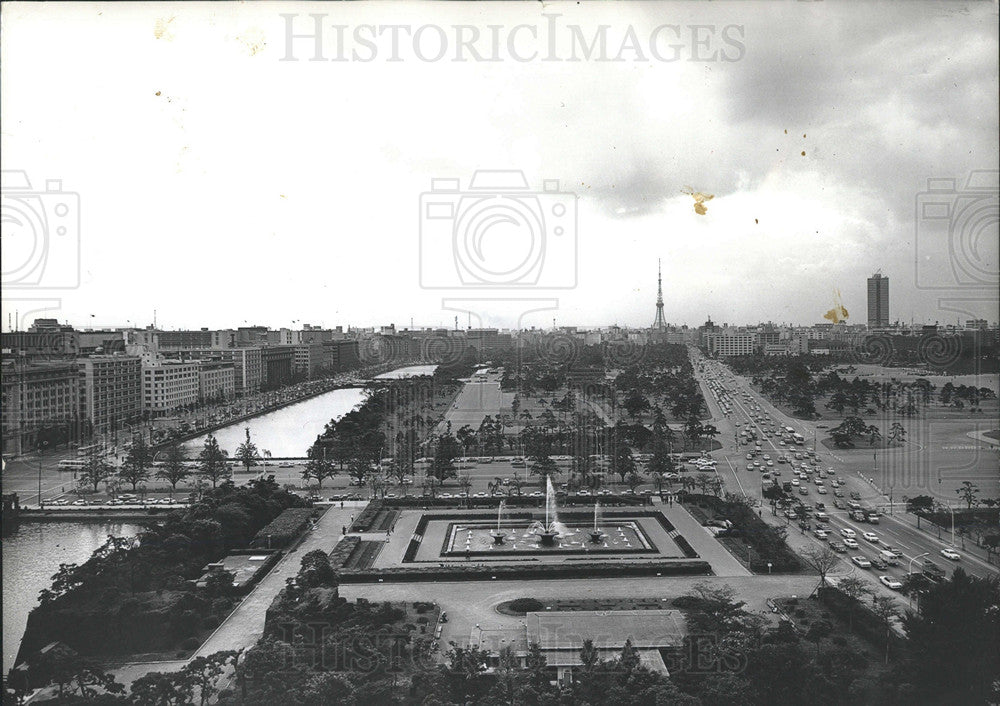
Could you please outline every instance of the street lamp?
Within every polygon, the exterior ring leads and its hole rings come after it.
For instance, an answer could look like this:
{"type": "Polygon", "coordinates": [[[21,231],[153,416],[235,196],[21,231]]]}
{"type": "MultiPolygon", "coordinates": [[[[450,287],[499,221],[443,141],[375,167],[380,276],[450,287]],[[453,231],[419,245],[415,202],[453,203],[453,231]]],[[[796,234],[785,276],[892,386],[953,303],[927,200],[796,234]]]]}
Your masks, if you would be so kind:
{"type": "Polygon", "coordinates": [[[42,506],[42,493],[41,486],[42,464],[42,460],[41,455],[48,443],[48,442],[42,440],[39,444],[38,473],[38,505],[41,510],[42,506]]]}

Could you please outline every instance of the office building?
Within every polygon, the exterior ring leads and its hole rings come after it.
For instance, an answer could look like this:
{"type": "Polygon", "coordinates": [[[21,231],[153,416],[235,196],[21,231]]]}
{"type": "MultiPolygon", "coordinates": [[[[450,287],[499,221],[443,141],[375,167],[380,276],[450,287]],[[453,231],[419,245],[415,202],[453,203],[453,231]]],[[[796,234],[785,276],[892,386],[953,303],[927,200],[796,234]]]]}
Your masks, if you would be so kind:
{"type": "Polygon", "coordinates": [[[199,376],[200,362],[162,361],[144,362],[142,367],[143,381],[143,408],[154,418],[166,416],[187,405],[193,405],[198,402],[200,381],[199,376]]]}
{"type": "Polygon", "coordinates": [[[4,456],[14,456],[43,447],[80,439],[82,428],[79,410],[80,379],[76,362],[71,360],[30,363],[4,361],[2,368],[2,398],[0,402],[4,456]]]}
{"type": "Polygon", "coordinates": [[[142,369],[140,356],[116,355],[83,357],[77,361],[80,381],[79,390],[80,416],[90,422],[93,433],[104,434],[122,429],[125,424],[130,424],[140,420],[143,412],[142,369]]]}
{"type": "Polygon", "coordinates": [[[199,366],[199,402],[206,403],[222,402],[232,399],[235,395],[235,367],[232,363],[210,360],[202,360],[199,366]]]}
{"type": "Polygon", "coordinates": [[[889,279],[881,274],[881,272],[877,272],[867,280],[868,288],[867,293],[868,315],[868,329],[881,329],[889,327],[889,279]]]}

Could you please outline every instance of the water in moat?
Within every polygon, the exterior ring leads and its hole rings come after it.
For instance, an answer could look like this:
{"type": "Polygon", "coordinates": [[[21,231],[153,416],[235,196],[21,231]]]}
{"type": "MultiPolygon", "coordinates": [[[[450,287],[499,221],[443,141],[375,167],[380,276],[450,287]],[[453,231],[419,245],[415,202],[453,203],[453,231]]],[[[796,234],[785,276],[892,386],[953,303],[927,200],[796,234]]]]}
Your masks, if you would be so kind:
{"type": "Polygon", "coordinates": [[[121,536],[135,536],[141,529],[134,523],[112,522],[22,522],[10,536],[4,537],[2,545],[3,591],[3,671],[5,675],[13,665],[30,611],[37,605],[39,592],[51,586],[51,578],[63,563],[83,564],[107,539],[108,535],[121,536]]]}
{"type": "MultiPolygon", "coordinates": [[[[245,441],[245,429],[249,427],[252,440],[262,455],[267,450],[273,458],[304,458],[309,448],[331,419],[338,419],[365,400],[366,394],[363,388],[340,388],[246,421],[232,424],[213,432],[221,448],[233,456],[240,444],[245,441]]],[[[204,444],[205,435],[183,443],[183,448],[190,457],[195,457],[204,444]]]]}

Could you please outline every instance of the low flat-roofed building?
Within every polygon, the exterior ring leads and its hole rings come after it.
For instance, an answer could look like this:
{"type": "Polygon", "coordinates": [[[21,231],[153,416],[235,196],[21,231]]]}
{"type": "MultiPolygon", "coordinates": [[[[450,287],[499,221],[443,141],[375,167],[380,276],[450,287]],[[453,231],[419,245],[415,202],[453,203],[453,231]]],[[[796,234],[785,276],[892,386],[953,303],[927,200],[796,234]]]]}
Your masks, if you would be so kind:
{"type": "Polygon", "coordinates": [[[687,632],[686,622],[682,613],[675,610],[614,610],[610,611],[549,611],[528,613],[526,617],[526,644],[537,644],[545,657],[547,666],[556,670],[559,683],[564,684],[571,680],[572,669],[581,666],[580,651],[585,640],[591,640],[602,660],[612,660],[618,657],[627,639],[638,652],[643,664],[665,674],[669,673],[659,650],[681,648],[687,632]]]}

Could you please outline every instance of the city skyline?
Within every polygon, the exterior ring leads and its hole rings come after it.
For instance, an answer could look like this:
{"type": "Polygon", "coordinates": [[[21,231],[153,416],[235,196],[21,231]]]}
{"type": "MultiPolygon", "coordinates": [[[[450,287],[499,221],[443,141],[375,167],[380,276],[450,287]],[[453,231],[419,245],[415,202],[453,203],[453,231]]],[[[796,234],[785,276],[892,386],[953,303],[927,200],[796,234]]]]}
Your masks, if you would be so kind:
{"type": "MultiPolygon", "coordinates": [[[[981,282],[927,280],[915,264],[931,263],[933,273],[953,277],[935,238],[913,214],[931,179],[951,179],[950,199],[960,198],[971,174],[997,164],[997,33],[993,6],[975,3],[960,11],[926,4],[847,6],[827,3],[821,10],[807,6],[696,5],[591,7],[510,5],[493,7],[498,27],[553,26],[558,61],[421,61],[408,51],[400,61],[379,60],[310,62],[312,22],[306,14],[277,15],[267,6],[213,10],[216,23],[202,23],[204,10],[180,5],[158,30],[153,12],[133,10],[110,22],[91,7],[8,6],[4,72],[4,170],[21,170],[35,191],[50,197],[49,178],[79,198],[78,252],[52,251],[39,285],[5,281],[4,316],[52,316],[81,325],[146,325],[155,308],[164,327],[231,325],[233,318],[280,327],[296,319],[358,326],[392,322],[451,327],[455,314],[442,299],[510,297],[511,291],[468,287],[428,289],[420,267],[449,260],[422,250],[419,204],[437,180],[454,179],[461,193],[480,170],[519,170],[532,192],[553,189],[576,202],[573,248],[548,247],[546,265],[574,276],[568,288],[525,287],[513,294],[558,299],[555,307],[522,318],[498,306],[481,307],[479,326],[549,326],[551,322],[648,327],[655,293],[651,262],[662,257],[666,321],[694,326],[710,314],[719,321],[821,322],[839,294],[852,322],[863,322],[866,277],[878,266],[893,280],[894,318],[908,323],[994,317],[996,220],[966,254],[988,276],[981,282]],[[641,50],[615,60],[624,33],[647,38],[664,23],[682,28],[684,61],[661,61],[641,50]],[[583,59],[577,36],[594,37],[609,24],[609,56],[583,59]],[[54,62],[45,52],[57,40],[75,62],[54,62]],[[65,281],[56,265],[76,262],[80,283],[65,281]],[[209,66],[225,66],[227,79],[220,84],[209,66]],[[60,88],[41,96],[31,89],[39,84],[60,88]],[[74,105],[74,121],[63,121],[64,105],[74,105]],[[794,60],[799,74],[788,82],[786,66],[794,60]],[[961,311],[941,301],[958,293],[961,311]],[[794,39],[775,27],[797,26],[794,39]],[[126,39],[131,60],[119,61],[126,39]],[[105,81],[89,81],[99,67],[105,81]]],[[[401,3],[387,16],[384,8],[345,6],[327,14],[322,36],[328,55],[336,52],[333,24],[428,24],[420,9],[401,3]]],[[[436,7],[434,20],[445,29],[480,21],[468,5],[436,7]]],[[[30,244],[5,236],[4,255],[30,257],[30,244]]],[[[485,243],[485,258],[504,250],[494,240],[485,243]]],[[[499,243],[516,242],[519,232],[506,232],[499,243]]]]}

